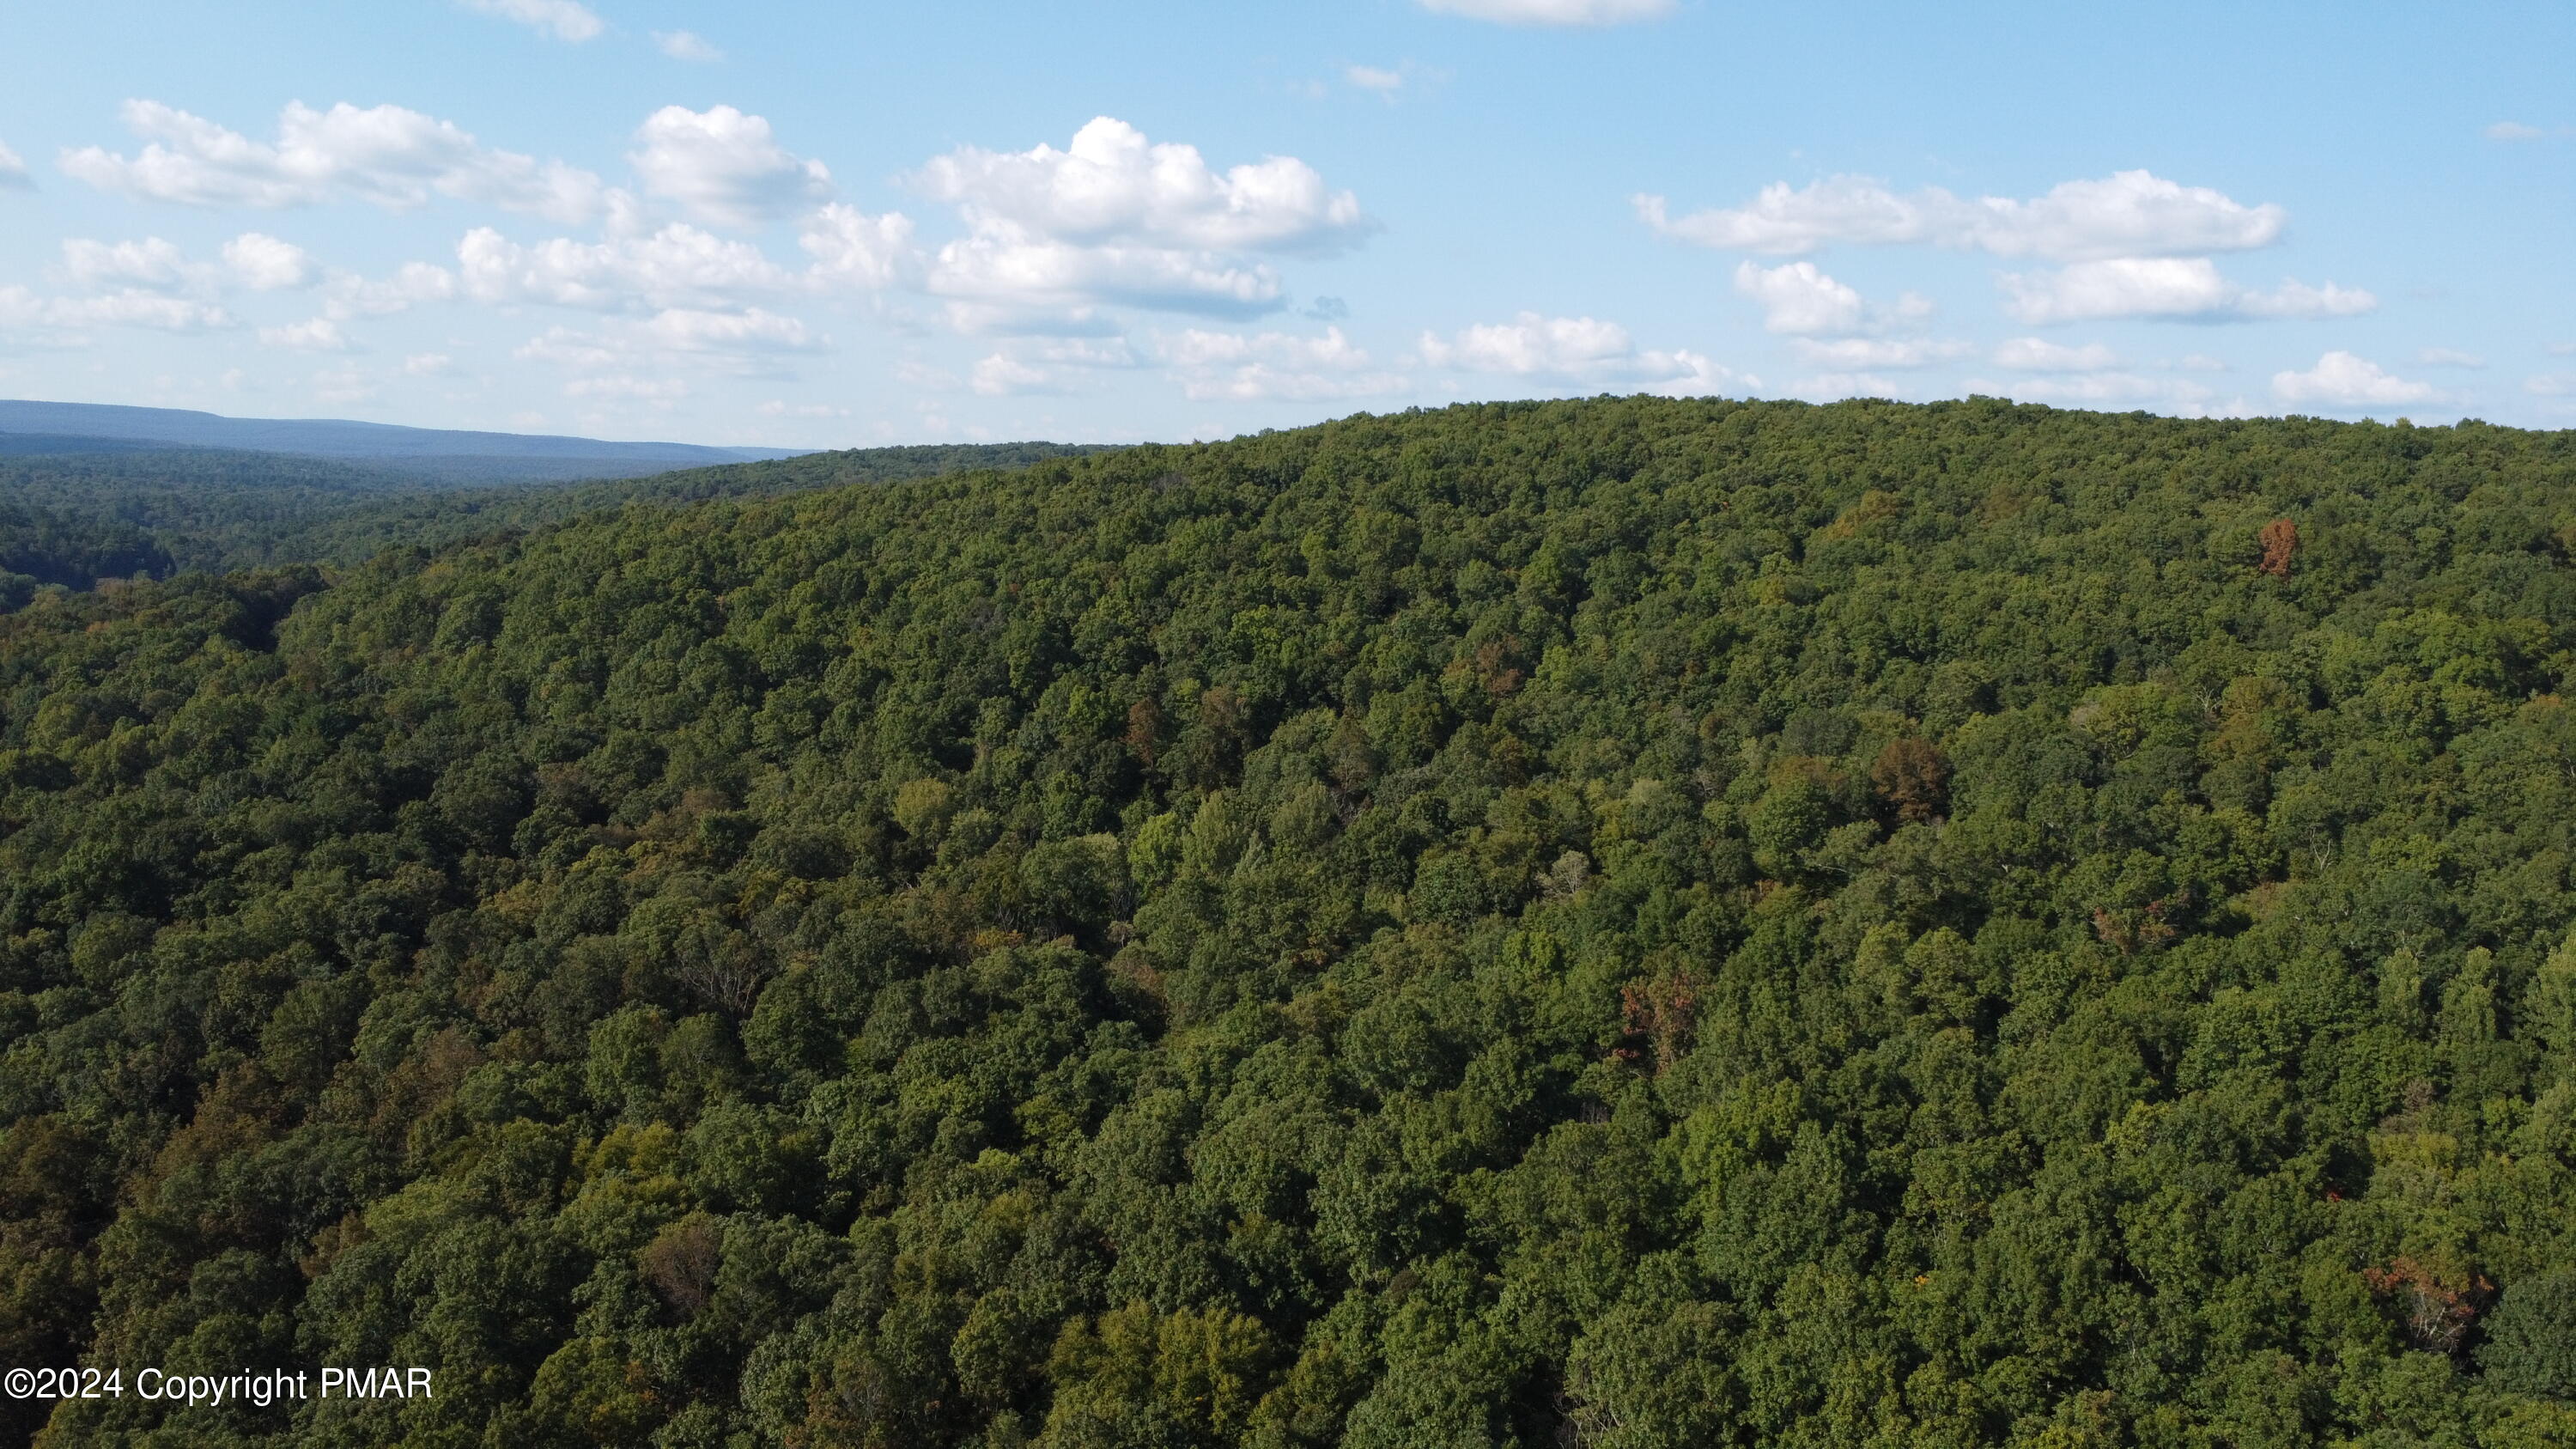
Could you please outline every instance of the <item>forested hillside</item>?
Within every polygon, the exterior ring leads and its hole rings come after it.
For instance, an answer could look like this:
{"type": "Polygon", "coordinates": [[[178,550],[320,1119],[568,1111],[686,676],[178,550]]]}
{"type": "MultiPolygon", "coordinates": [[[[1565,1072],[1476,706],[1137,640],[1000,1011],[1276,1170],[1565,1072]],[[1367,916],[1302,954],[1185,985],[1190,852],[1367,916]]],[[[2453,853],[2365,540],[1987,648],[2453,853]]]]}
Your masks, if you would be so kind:
{"type": "Polygon", "coordinates": [[[1098,451],[1095,447],[1038,443],[909,446],[819,453],[762,465],[699,468],[638,478],[462,487],[446,475],[297,455],[173,447],[138,450],[107,440],[0,434],[0,609],[19,607],[44,585],[86,590],[100,578],[164,577],[179,571],[222,572],[294,562],[352,565],[396,545],[433,547],[634,504],[670,505],[723,497],[753,497],[986,468],[1004,468],[1098,451]]]}
{"type": "Polygon", "coordinates": [[[1812,406],[1643,399],[1457,408],[991,473],[595,516],[324,575],[304,567],[47,596],[0,620],[0,1361],[221,1373],[259,1365],[436,1365],[433,1400],[177,1410],[129,1397],[53,1407],[48,1446],[1001,1446],[2564,1445],[2576,1442],[2576,733],[2576,434],[2073,414],[1990,402],[1812,406]]]}

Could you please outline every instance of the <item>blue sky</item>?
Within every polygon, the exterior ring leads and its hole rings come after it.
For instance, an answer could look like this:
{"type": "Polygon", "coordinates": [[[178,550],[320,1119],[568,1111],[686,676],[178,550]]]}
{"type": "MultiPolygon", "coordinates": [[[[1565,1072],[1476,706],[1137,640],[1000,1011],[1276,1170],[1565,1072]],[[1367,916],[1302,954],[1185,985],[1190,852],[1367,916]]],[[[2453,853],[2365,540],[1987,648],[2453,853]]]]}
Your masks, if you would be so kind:
{"type": "Polygon", "coordinates": [[[0,12],[0,396],[790,447],[1033,436],[1077,440],[1207,437],[1459,399],[1644,391],[1785,397],[2006,395],[2079,407],[2576,424],[2576,6],[2552,5],[1742,6],[1699,0],[1307,0],[1307,4],[688,4],[659,0],[395,0],[231,6],[106,0],[0,12]]]}

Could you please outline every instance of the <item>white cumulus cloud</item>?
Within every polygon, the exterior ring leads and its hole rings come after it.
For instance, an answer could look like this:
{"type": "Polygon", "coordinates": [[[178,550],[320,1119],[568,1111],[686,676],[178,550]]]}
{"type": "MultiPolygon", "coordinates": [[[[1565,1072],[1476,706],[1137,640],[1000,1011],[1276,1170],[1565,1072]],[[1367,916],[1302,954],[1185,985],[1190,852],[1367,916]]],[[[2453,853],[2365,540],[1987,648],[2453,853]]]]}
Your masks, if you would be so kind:
{"type": "Polygon", "coordinates": [[[799,288],[799,276],[776,265],[752,243],[724,238],[684,223],[675,223],[647,236],[589,243],[561,237],[522,245],[489,227],[470,230],[457,246],[460,282],[467,295],[486,303],[530,302],[591,310],[636,312],[684,305],[704,308],[799,288]]]}
{"type": "Polygon", "coordinates": [[[1970,344],[1958,341],[1929,339],[1839,338],[1828,340],[1800,337],[1792,345],[1804,363],[1846,371],[1863,371],[1871,369],[1918,369],[1954,360],[1974,350],[1970,344]]]}
{"type": "Polygon", "coordinates": [[[2118,358],[2108,346],[2096,343],[2075,347],[2052,343],[2042,339],[2025,337],[2007,340],[1996,348],[1992,359],[1995,365],[2018,371],[2039,372],[2096,372],[2118,366],[2118,358]]]}
{"type": "Polygon", "coordinates": [[[2402,379],[2349,351],[2335,350],[2322,355],[2315,367],[2304,372],[2287,370],[2274,374],[2271,387],[2276,398],[2287,404],[2313,404],[2335,409],[2349,409],[2430,401],[2439,395],[2430,384],[2402,379]]]}
{"type": "Polygon", "coordinates": [[[278,290],[303,286],[316,276],[316,265],[306,249],[265,233],[246,232],[225,243],[220,254],[241,284],[253,290],[278,290]]]}
{"type": "Polygon", "coordinates": [[[927,283],[931,292],[966,305],[953,311],[966,330],[1008,330],[1020,326],[1039,327],[1048,318],[1078,314],[1094,302],[1218,316],[1251,316],[1277,309],[1284,291],[1278,273],[1266,264],[1242,262],[1216,253],[1138,245],[1086,245],[1050,237],[1016,225],[991,223],[940,248],[927,283]]]}
{"type": "Polygon", "coordinates": [[[1422,0],[1426,10],[1501,24],[1521,26],[1604,26],[1656,19],[1674,12],[1676,0],[1422,0]]]}
{"type": "Polygon", "coordinates": [[[2469,369],[2483,369],[2487,364],[2485,357],[2458,349],[2436,346],[2426,346],[2418,352],[2418,361],[2426,365],[2455,367],[2469,369]]]}
{"type": "Polygon", "coordinates": [[[685,381],[674,378],[647,378],[624,374],[574,378],[561,389],[566,397],[633,400],[666,405],[688,395],[689,387],[685,381]]]}
{"type": "Polygon", "coordinates": [[[1399,394],[1410,390],[1412,381],[1400,373],[1373,366],[1369,353],[1351,343],[1339,327],[1328,327],[1320,337],[1278,332],[1244,334],[1193,329],[1160,340],[1160,353],[1191,400],[1267,401],[1325,401],[1399,394]]]}
{"type": "Polygon", "coordinates": [[[1807,254],[1832,244],[1921,244],[2064,261],[2198,254],[2263,247],[2278,239],[2288,217],[2277,205],[2246,206],[2211,188],[2187,186],[2134,169],[2103,178],[2063,182],[2039,198],[1962,198],[1936,187],[1901,196],[1870,177],[1836,176],[1796,189],[1783,182],[1766,186],[1748,206],[1671,216],[1665,197],[1645,193],[1633,198],[1641,219],[1662,235],[1710,247],[1777,255],[1807,254]]]}
{"type": "Polygon", "coordinates": [[[1193,145],[1154,142],[1125,122],[1101,116],[1082,127],[1065,150],[1042,144],[1025,151],[998,152],[968,145],[932,159],[907,179],[916,189],[955,208],[964,232],[932,249],[916,248],[909,218],[828,207],[808,217],[802,238],[817,285],[917,287],[946,302],[949,321],[960,332],[1026,336],[1108,335],[1120,329],[1101,309],[1124,307],[1243,319],[1278,310],[1286,300],[1282,278],[1268,257],[1325,255],[1355,245],[1373,229],[1352,192],[1335,190],[1306,162],[1282,155],[1218,170],[1193,145]]]}
{"type": "Polygon", "coordinates": [[[178,333],[198,332],[236,326],[238,321],[221,307],[191,298],[131,287],[97,296],[70,298],[39,296],[21,285],[0,286],[0,326],[74,329],[96,325],[133,326],[178,333]]]}
{"type": "MultiPolygon", "coordinates": [[[[1123,338],[1018,338],[978,361],[970,371],[969,386],[986,397],[1071,392],[1074,377],[1082,372],[1136,367],[1136,354],[1123,338]]],[[[922,385],[955,386],[955,378],[906,364],[906,380],[922,385]]]]}
{"type": "Polygon", "coordinates": [[[914,243],[914,222],[899,212],[871,217],[848,205],[836,203],[821,208],[805,221],[799,243],[812,259],[812,273],[819,284],[862,289],[875,289],[918,280],[923,262],[914,243]]]}
{"type": "Polygon", "coordinates": [[[1675,395],[1701,395],[1736,387],[1759,386],[1758,379],[1739,374],[1689,350],[1639,351],[1624,326],[1588,317],[1548,317],[1525,311],[1513,323],[1473,325],[1446,338],[1425,331],[1418,346],[1424,363],[1436,368],[1557,380],[1582,385],[1626,384],[1675,395]]]}
{"type": "Polygon", "coordinates": [[[801,320],[755,308],[736,313],[680,308],[667,309],[644,322],[639,331],[659,346],[674,352],[721,353],[803,352],[820,351],[827,340],[811,332],[801,320]]]}
{"type": "Polygon", "coordinates": [[[1634,343],[1624,326],[1587,317],[1554,319],[1525,311],[1515,323],[1472,325],[1446,340],[1426,331],[1419,344],[1424,360],[1433,366],[1488,373],[1570,375],[1601,370],[1635,356],[1634,343]]]}
{"type": "Polygon", "coordinates": [[[404,263],[391,276],[378,281],[347,273],[332,275],[326,293],[326,315],[342,320],[360,316],[385,316],[405,311],[414,306],[452,299],[459,290],[456,275],[444,268],[421,262],[404,263]]]}
{"type": "Polygon", "coordinates": [[[1007,224],[1038,236],[1086,244],[1124,243],[1165,248],[1229,251],[1326,252],[1348,246],[1365,234],[1368,225],[1352,192],[1331,190],[1313,167],[1295,157],[1275,156],[1216,172],[1193,145],[1154,142],[1125,122],[1102,116],[1080,128],[1065,151],[1042,144],[1025,152],[999,153],[966,146],[929,162],[913,179],[926,194],[959,207],[973,223],[1007,224]]]}
{"type": "Polygon", "coordinates": [[[2306,318],[2355,315],[2376,309],[2378,299],[2367,291],[2330,284],[2314,288],[2291,279],[2272,292],[2249,291],[2228,281],[2207,257],[2126,257],[2076,263],[2052,272],[2001,274],[2006,312],[2022,322],[2038,324],[2117,318],[2213,319],[2306,318]]]}
{"type": "Polygon", "coordinates": [[[259,339],[263,345],[296,350],[327,352],[346,352],[354,349],[335,320],[325,316],[318,316],[302,322],[259,330],[259,339]]]}
{"type": "Polygon", "coordinates": [[[99,188],[150,200],[202,207],[286,208],[353,198],[395,210],[418,207],[436,195],[536,214],[565,222],[588,221],[611,200],[597,175],[558,163],[486,148],[455,124],[390,104],[361,109],[344,102],[322,112],[296,102],[284,108],[275,142],[261,142],[160,102],[132,99],[121,110],[127,126],[148,144],[130,157],[93,146],[64,152],[60,163],[67,174],[99,188]]]}
{"type": "Polygon", "coordinates": [[[654,112],[637,132],[638,149],[629,155],[649,194],[675,201],[701,220],[720,225],[746,227],[779,217],[826,196],[830,188],[829,170],[819,161],[794,157],[777,144],[768,120],[722,104],[700,113],[673,104],[654,112]]]}
{"type": "Polygon", "coordinates": [[[675,306],[642,318],[610,318],[597,332],[556,327],[513,350],[513,357],[592,374],[615,373],[647,360],[709,372],[776,374],[783,358],[826,350],[829,341],[796,318],[754,307],[734,312],[675,306]]]}
{"type": "Polygon", "coordinates": [[[1998,380],[1973,379],[1965,384],[1966,391],[2010,397],[2021,401],[2063,403],[2089,407],[2115,403],[2153,403],[2190,415],[2205,413],[2216,394],[2207,386],[2187,378],[2148,375],[2112,370],[2077,370],[2036,377],[2020,377],[1998,380]]]}
{"type": "Polygon", "coordinates": [[[204,287],[211,279],[207,268],[188,261],[177,245],[156,236],[140,240],[108,243],[85,239],[66,239],[61,243],[65,271],[74,282],[86,287],[135,286],[159,290],[204,287]]]}
{"type": "Polygon", "coordinates": [[[658,49],[668,58],[695,63],[718,63],[725,59],[724,52],[702,37],[688,30],[653,31],[653,39],[658,49]]]}
{"type": "Polygon", "coordinates": [[[29,171],[20,156],[4,143],[0,143],[0,189],[30,189],[33,184],[29,171]]]}
{"type": "Polygon", "coordinates": [[[1801,261],[1767,269],[1749,261],[1739,264],[1734,276],[1735,289],[1764,308],[1766,331],[1792,335],[1817,335],[1859,330],[1865,320],[1865,304],[1860,292],[1822,272],[1813,263],[1801,261]]]}
{"type": "Polygon", "coordinates": [[[980,359],[971,370],[970,385],[977,394],[988,396],[1009,396],[1062,391],[1062,385],[1055,375],[1022,359],[998,352],[980,359]]]}
{"type": "Polygon", "coordinates": [[[577,0],[460,0],[466,8],[507,19],[568,42],[585,42],[602,34],[606,27],[599,16],[577,0]]]}

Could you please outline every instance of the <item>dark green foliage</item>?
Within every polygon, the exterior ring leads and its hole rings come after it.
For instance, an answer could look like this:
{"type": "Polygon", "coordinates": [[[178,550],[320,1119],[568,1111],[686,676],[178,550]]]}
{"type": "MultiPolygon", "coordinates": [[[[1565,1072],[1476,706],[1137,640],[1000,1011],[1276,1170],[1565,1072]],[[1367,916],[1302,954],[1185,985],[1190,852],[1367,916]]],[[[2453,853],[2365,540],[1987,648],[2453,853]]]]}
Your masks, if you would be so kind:
{"type": "MultiPolygon", "coordinates": [[[[41,595],[0,629],[0,1349],[111,1365],[435,1364],[436,1399],[323,1411],[63,1405],[48,1444],[849,1446],[2566,1445],[2576,1215],[2576,568],[2576,435],[2280,421],[2188,422],[1971,403],[1812,407],[1632,399],[1451,409],[983,474],[597,515],[365,563],[41,595]]],[[[730,492],[829,481],[827,461],[728,470],[730,492]]]]}
{"type": "Polygon", "coordinates": [[[2562,1270],[2519,1281],[2508,1291],[2486,1325],[2488,1341],[2477,1356],[2489,1380],[2510,1391],[2564,1400],[2576,1400],[2576,1271],[2562,1270]]]}

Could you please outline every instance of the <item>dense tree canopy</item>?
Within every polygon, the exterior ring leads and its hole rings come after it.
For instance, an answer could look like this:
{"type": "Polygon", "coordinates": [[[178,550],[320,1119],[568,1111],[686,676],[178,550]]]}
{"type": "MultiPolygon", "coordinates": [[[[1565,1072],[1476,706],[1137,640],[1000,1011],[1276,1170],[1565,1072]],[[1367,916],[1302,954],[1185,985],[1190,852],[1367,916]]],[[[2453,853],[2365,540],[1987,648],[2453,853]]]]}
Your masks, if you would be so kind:
{"type": "Polygon", "coordinates": [[[956,477],[613,514],[369,562],[46,594],[0,621],[0,1359],[217,1372],[262,1365],[436,1365],[434,1400],[266,1409],[91,1400],[53,1409],[49,1445],[882,1446],[2539,1445],[2576,1442],[2576,715],[2576,434],[2075,414],[1989,402],[1810,406],[1641,399],[1458,408],[956,477]]]}

